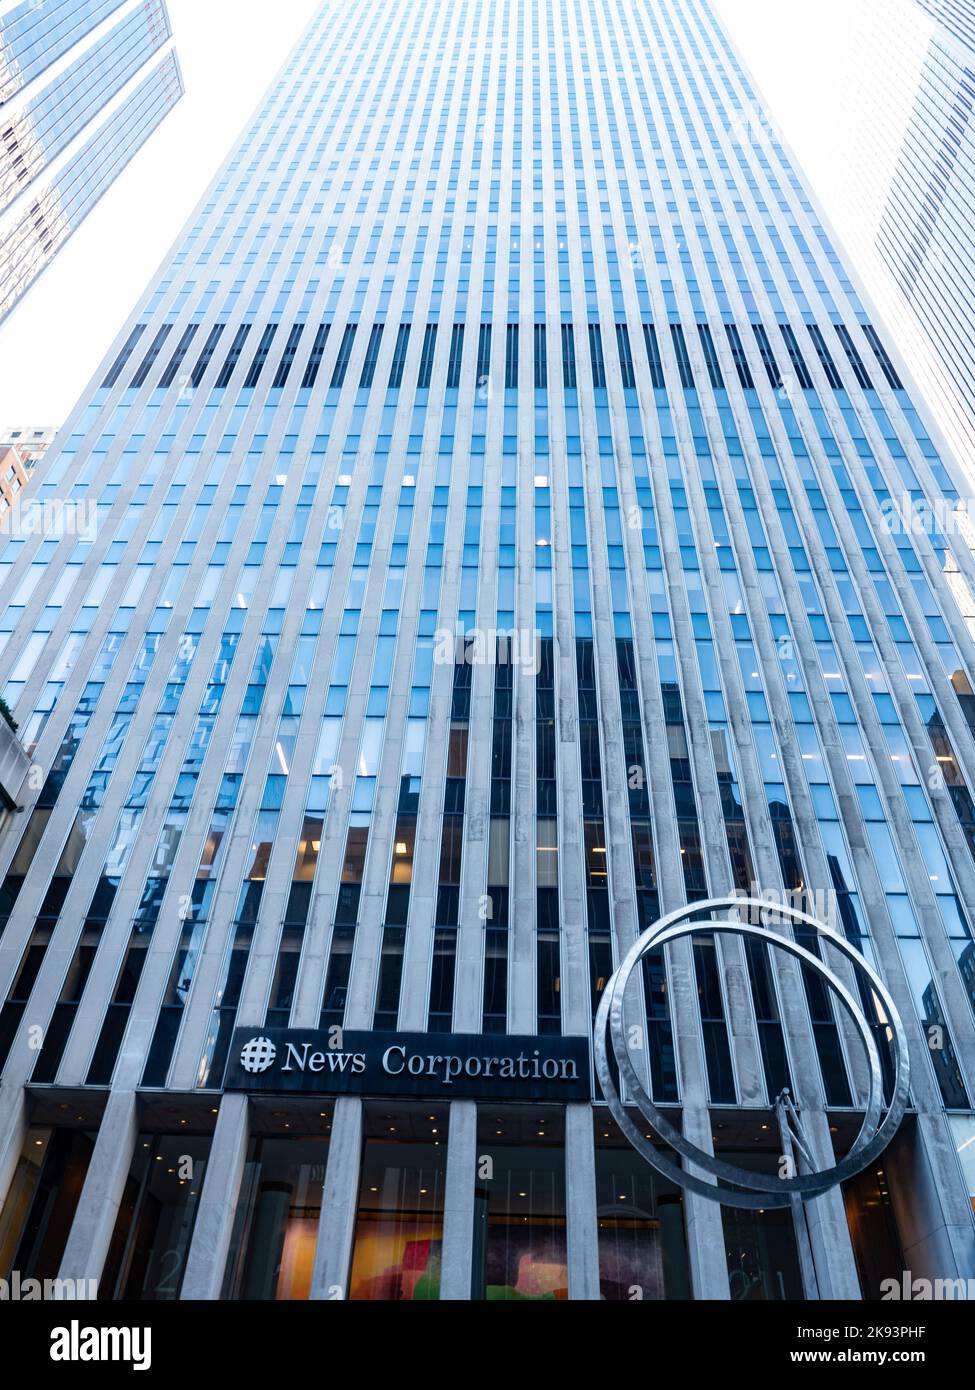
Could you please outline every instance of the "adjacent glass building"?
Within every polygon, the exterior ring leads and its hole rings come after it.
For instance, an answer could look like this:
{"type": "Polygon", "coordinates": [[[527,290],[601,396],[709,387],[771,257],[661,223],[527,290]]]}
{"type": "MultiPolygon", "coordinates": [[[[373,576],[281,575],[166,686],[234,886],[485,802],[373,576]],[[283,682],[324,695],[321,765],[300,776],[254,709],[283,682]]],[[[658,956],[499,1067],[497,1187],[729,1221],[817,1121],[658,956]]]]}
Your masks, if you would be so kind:
{"type": "Polygon", "coordinates": [[[183,87],[164,0],[81,0],[26,0],[0,15],[0,321],[5,317],[182,95],[183,87]]]}
{"type": "MultiPolygon", "coordinates": [[[[890,328],[910,370],[938,418],[972,488],[975,477],[975,301],[975,221],[971,193],[975,171],[975,9],[970,0],[861,0],[854,10],[850,34],[829,85],[828,98],[807,131],[810,143],[825,130],[844,146],[844,157],[831,168],[824,205],[868,292],[890,328]]],[[[790,56],[783,45],[781,60],[786,65],[790,56]]]]}
{"type": "Polygon", "coordinates": [[[975,49],[975,6],[971,0],[916,0],[917,4],[966,45],[970,49],[975,49]]]}
{"type": "MultiPolygon", "coordinates": [[[[0,671],[32,768],[0,840],[0,1276],[98,1278],[103,1298],[527,1299],[876,1298],[887,1277],[975,1278],[975,560],[955,520],[960,475],[883,329],[872,320],[789,158],[754,112],[759,100],[706,0],[359,0],[320,8],[26,491],[43,523],[0,539],[0,671]],[[586,1066],[594,1012],[609,975],[641,930],[675,907],[736,893],[798,895],[875,962],[906,1020],[913,1065],[911,1112],[880,1164],[807,1206],[816,1288],[803,1281],[791,1212],[724,1212],[651,1171],[609,1121],[586,1066]]],[[[788,1085],[822,1167],[853,1143],[866,1093],[857,1040],[817,979],[764,945],[704,934],[650,958],[633,991],[633,1048],[652,1096],[698,1145],[768,1172],[778,1170],[773,1099],[788,1085]]],[[[886,1020],[862,997],[886,1057],[886,1020]]]]}

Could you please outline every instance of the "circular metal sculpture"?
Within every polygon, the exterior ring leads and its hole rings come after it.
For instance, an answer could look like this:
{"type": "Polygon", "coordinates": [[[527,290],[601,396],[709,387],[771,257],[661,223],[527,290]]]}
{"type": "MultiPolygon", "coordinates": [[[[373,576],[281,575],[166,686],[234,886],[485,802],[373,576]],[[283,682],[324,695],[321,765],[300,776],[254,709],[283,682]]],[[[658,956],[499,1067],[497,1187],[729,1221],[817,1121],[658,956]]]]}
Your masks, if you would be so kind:
{"type": "Polygon", "coordinates": [[[820,1195],[864,1169],[885,1149],[901,1123],[909,1096],[910,1068],[907,1039],[891,994],[865,958],[844,938],[800,910],[759,900],[731,897],[688,905],[660,919],[634,943],[604,990],[594,1024],[594,1049],[596,1070],[604,1097],[620,1129],[649,1164],[682,1187],[712,1200],[736,1207],[755,1210],[790,1206],[797,1198],[805,1201],[820,1195]],[[789,953],[815,972],[841,1001],[857,1029],[866,1051],[869,1079],[868,1101],[857,1140],[843,1159],[830,1168],[785,1178],[744,1169],[713,1156],[688,1141],[664,1116],[646,1092],[631,1059],[626,1039],[623,1013],[625,990],[633,971],[648,951],[702,932],[733,935],[770,944],[789,953]],[[883,1120],[884,1096],[880,1057],[869,1023],[849,990],[820,958],[790,938],[749,922],[712,917],[702,918],[701,913],[731,912],[754,914],[770,913],[812,929],[848,959],[867,981],[881,1008],[893,1051],[894,1081],[891,1101],[883,1120]],[[678,1153],[715,1180],[704,1180],[671,1160],[647,1139],[623,1106],[610,1066],[610,1044],[628,1098],[659,1137],[678,1153]],[[731,1189],[716,1185],[721,1182],[734,1185],[731,1189]]]}

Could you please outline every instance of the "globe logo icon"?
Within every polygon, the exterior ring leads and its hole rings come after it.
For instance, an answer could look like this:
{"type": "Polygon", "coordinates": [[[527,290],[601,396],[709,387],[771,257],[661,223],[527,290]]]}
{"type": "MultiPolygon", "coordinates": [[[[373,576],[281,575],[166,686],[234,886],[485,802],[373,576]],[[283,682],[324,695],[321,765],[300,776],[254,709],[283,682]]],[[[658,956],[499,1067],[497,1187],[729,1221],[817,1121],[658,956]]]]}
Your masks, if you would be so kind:
{"type": "Polygon", "coordinates": [[[276,1048],[272,1041],[266,1037],[261,1036],[250,1039],[243,1047],[240,1056],[241,1065],[246,1072],[254,1074],[266,1071],[274,1062],[276,1055],[276,1048]]]}

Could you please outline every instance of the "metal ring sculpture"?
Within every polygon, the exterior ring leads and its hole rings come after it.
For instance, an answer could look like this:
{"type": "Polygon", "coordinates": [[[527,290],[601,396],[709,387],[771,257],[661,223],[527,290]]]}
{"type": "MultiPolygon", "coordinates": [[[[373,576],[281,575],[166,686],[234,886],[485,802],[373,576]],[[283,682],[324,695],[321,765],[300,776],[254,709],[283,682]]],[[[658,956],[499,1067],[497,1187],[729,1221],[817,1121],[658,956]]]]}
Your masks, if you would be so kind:
{"type": "Polygon", "coordinates": [[[795,1196],[808,1201],[860,1172],[884,1150],[900,1126],[909,1096],[910,1064],[906,1035],[892,996],[868,962],[846,939],[800,910],[760,900],[729,897],[686,906],[660,919],[635,942],[604,989],[594,1024],[594,1049],[596,1070],[604,1097],[620,1129],[646,1161],[677,1184],[708,1199],[746,1210],[788,1207],[795,1196]],[[626,1042],[623,1014],[625,990],[634,968],[650,950],[703,931],[733,935],[765,942],[786,951],[817,973],[842,1002],[860,1034],[868,1058],[869,1098],[857,1139],[845,1157],[827,1170],[785,1178],[746,1170],[705,1153],[675,1129],[648,1096],[632,1062],[626,1042]],[[844,984],[818,957],[788,937],[779,935],[765,927],[728,919],[701,919],[700,913],[744,910],[773,913],[813,929],[862,972],[882,1006],[892,1038],[895,1070],[892,1100],[882,1123],[883,1087],[880,1059],[872,1031],[860,1007],[844,984]],[[681,1167],[652,1145],[625,1111],[610,1068],[609,1042],[627,1093],[647,1123],[671,1148],[715,1179],[708,1181],[681,1167]],[[736,1191],[716,1185],[722,1181],[746,1190],[736,1191]]]}

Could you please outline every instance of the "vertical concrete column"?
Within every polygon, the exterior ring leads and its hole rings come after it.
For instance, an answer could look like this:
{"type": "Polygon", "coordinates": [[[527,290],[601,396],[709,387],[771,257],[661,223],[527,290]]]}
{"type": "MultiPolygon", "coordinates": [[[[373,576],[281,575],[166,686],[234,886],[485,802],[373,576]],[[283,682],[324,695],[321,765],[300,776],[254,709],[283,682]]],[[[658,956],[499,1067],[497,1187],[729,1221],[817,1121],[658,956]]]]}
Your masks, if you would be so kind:
{"type": "Polygon", "coordinates": [[[587,1104],[568,1104],[566,1108],[565,1150],[567,1239],[569,1287],[569,1299],[595,1301],[599,1299],[599,1270],[595,1154],[592,1107],[587,1104]]]}
{"type": "MultiPolygon", "coordinates": [[[[684,1192],[686,1233],[694,1300],[730,1300],[730,1293],[721,1210],[718,1204],[691,1192],[684,1192]]],[[[683,1115],[683,1131],[686,1138],[708,1154],[713,1151],[710,1116],[707,1108],[685,1105],[683,1115]]],[[[707,1178],[706,1174],[686,1164],[697,1177],[707,1178]]]]}
{"type": "Polygon", "coordinates": [[[206,1171],[180,1295],[182,1300],[216,1300],[220,1298],[226,1261],[229,1250],[246,1157],[249,1129],[248,1101],[246,1095],[232,1092],[223,1095],[206,1171]]]}
{"type": "Polygon", "coordinates": [[[960,1184],[954,1178],[958,1163],[943,1114],[920,1113],[914,1123],[907,1120],[881,1159],[890,1180],[889,1189],[903,1249],[905,1270],[915,1279],[975,1279],[975,1233],[960,1184]]]}
{"type": "Polygon", "coordinates": [[[99,1280],[109,1248],[136,1145],[138,1121],[138,1104],[134,1091],[113,1091],[109,1097],[59,1270],[59,1278],[77,1280],[99,1280]]]}
{"type": "Polygon", "coordinates": [[[25,1092],[21,1086],[9,1083],[0,1087],[0,1212],[6,1200],[24,1145],[27,1127],[27,1109],[25,1092]]]}
{"type": "Polygon", "coordinates": [[[340,1095],[335,1104],[315,1255],[309,1297],[314,1300],[345,1300],[348,1291],[361,1165],[363,1108],[360,1098],[340,1095]]]}
{"type": "Polygon", "coordinates": [[[806,1220],[810,1238],[820,1298],[824,1300],[860,1301],[862,1295],[842,1195],[837,1187],[822,1196],[804,1204],[806,1220]]]}
{"type": "MultiPolygon", "coordinates": [[[[861,1297],[859,1278],[841,1189],[834,1187],[822,1196],[803,1204],[809,1233],[820,1299],[858,1301],[861,1297]]],[[[829,1135],[828,1117],[822,1110],[810,1108],[803,1116],[805,1130],[820,1170],[831,1167],[836,1161],[829,1135]]]]}
{"type": "Polygon", "coordinates": [[[442,1251],[440,1301],[470,1300],[472,1288],[472,1261],[477,1153],[477,1103],[471,1099],[451,1102],[449,1117],[442,1251]]]}

